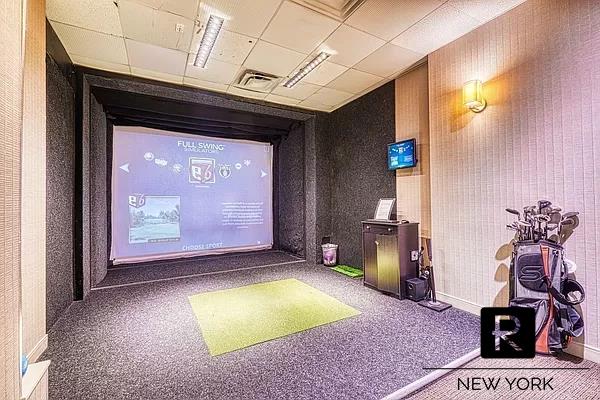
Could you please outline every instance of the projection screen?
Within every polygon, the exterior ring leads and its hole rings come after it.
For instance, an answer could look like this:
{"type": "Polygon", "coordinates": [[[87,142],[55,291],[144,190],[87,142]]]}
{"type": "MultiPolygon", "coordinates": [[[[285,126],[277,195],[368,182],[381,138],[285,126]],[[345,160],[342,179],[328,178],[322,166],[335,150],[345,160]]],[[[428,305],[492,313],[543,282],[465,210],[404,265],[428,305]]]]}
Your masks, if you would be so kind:
{"type": "Polygon", "coordinates": [[[138,127],[113,126],[113,139],[111,203],[111,260],[116,264],[229,252],[268,249],[273,246],[272,195],[272,145],[267,143],[216,138],[138,127]]]}

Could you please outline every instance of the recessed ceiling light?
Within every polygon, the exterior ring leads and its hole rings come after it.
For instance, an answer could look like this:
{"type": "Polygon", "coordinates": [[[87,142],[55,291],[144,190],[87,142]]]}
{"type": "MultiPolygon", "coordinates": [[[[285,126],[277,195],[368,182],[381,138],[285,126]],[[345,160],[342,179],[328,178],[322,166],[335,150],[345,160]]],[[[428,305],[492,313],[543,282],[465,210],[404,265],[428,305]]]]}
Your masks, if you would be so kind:
{"type": "Polygon", "coordinates": [[[331,54],[325,52],[321,52],[312,60],[284,83],[283,86],[291,88],[295,85],[309,73],[328,58],[331,54]]]}
{"type": "Polygon", "coordinates": [[[224,21],[224,19],[220,17],[214,15],[210,15],[209,19],[200,44],[199,49],[195,58],[194,65],[201,68],[205,68],[208,58],[213,48],[224,21]]]}

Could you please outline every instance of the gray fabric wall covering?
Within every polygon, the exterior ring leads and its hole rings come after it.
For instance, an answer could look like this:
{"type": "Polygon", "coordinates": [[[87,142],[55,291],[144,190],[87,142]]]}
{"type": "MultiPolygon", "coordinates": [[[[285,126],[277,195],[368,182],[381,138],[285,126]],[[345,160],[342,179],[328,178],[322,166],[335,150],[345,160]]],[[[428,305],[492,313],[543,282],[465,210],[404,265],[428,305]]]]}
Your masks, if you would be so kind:
{"type": "Polygon", "coordinates": [[[106,164],[106,117],[104,111],[91,92],[94,87],[114,89],[205,105],[216,106],[297,120],[301,124],[281,143],[279,159],[282,164],[276,181],[281,188],[279,194],[279,232],[274,232],[280,248],[302,255],[313,261],[318,260],[320,240],[317,234],[317,226],[330,223],[316,223],[325,213],[318,201],[318,170],[319,166],[316,150],[319,141],[315,135],[316,131],[323,133],[324,114],[282,106],[274,107],[269,104],[188,88],[144,80],[98,74],[85,70],[83,74],[82,88],[83,186],[83,225],[84,242],[89,239],[89,244],[83,243],[83,290],[85,294],[106,276],[108,260],[107,255],[109,248],[107,227],[108,213],[106,178],[109,173],[106,164]]]}
{"type": "Polygon", "coordinates": [[[304,211],[304,170],[304,129],[294,129],[288,136],[283,138],[279,145],[278,160],[278,191],[279,203],[278,216],[274,216],[278,221],[278,243],[281,249],[304,256],[305,252],[304,211]]]}
{"type": "Polygon", "coordinates": [[[75,100],[75,93],[60,67],[50,56],[46,56],[46,105],[47,125],[46,148],[47,156],[46,160],[47,178],[46,189],[47,193],[46,212],[47,219],[46,224],[46,263],[47,267],[46,280],[47,300],[46,317],[47,329],[51,327],[72,302],[73,298],[73,215],[75,156],[74,140],[75,136],[75,122],[74,118],[75,100]]]}
{"type": "Polygon", "coordinates": [[[83,293],[87,295],[88,290],[104,278],[108,261],[108,205],[106,195],[106,186],[108,170],[106,165],[107,135],[106,117],[102,107],[91,93],[91,87],[115,88],[140,93],[175,99],[297,119],[302,125],[292,132],[279,146],[279,170],[276,178],[279,189],[278,228],[276,242],[280,248],[303,255],[310,260],[320,261],[320,245],[322,236],[332,236],[333,241],[340,244],[341,261],[361,266],[360,220],[371,216],[378,197],[394,196],[394,175],[386,170],[385,146],[394,141],[394,90],[392,82],[331,114],[305,112],[297,109],[271,107],[267,104],[249,102],[211,93],[146,81],[140,81],[95,75],[85,72],[81,80],[81,114],[83,197],[82,219],[83,223],[83,293]]]}
{"type": "Polygon", "coordinates": [[[316,237],[317,261],[322,260],[322,254],[320,250],[320,245],[324,236],[332,237],[331,223],[332,209],[332,158],[334,147],[333,135],[330,132],[330,114],[321,113],[316,116],[315,122],[316,128],[315,140],[316,172],[315,176],[317,189],[316,194],[316,237]]]}
{"type": "MultiPolygon", "coordinates": [[[[387,170],[387,144],[395,142],[395,101],[394,80],[337,110],[330,114],[327,135],[323,140],[328,140],[330,144],[331,182],[331,229],[333,234],[332,241],[339,244],[340,261],[362,267],[361,220],[372,218],[379,198],[388,197],[395,197],[395,174],[387,170]]],[[[327,158],[326,153],[320,156],[327,158]]]]}
{"type": "Polygon", "coordinates": [[[91,218],[90,195],[90,172],[91,166],[89,162],[90,158],[90,88],[86,79],[81,78],[81,98],[77,100],[81,101],[81,142],[81,171],[76,172],[81,175],[81,214],[82,230],[81,234],[82,258],[81,262],[82,268],[81,274],[82,286],[80,291],[82,296],[78,300],[83,299],[89,292],[92,285],[91,268],[91,218]]]}
{"type": "Polygon", "coordinates": [[[106,277],[106,267],[108,263],[108,251],[110,244],[108,240],[108,223],[107,184],[108,172],[107,159],[108,149],[106,116],[100,104],[92,94],[90,98],[90,165],[94,166],[90,170],[90,205],[92,212],[90,216],[91,258],[91,280],[96,284],[106,277]]]}

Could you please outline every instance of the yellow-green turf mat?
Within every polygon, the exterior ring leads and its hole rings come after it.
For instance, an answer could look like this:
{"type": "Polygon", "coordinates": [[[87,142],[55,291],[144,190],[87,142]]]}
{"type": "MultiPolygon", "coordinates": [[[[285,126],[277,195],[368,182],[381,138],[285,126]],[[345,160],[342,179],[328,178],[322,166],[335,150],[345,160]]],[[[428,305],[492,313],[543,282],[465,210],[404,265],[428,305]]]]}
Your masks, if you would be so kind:
{"type": "Polygon", "coordinates": [[[350,277],[353,278],[357,278],[365,276],[362,270],[348,265],[345,265],[341,264],[343,265],[338,265],[330,269],[332,269],[332,270],[350,277]]]}
{"type": "Polygon", "coordinates": [[[263,342],[282,337],[360,314],[357,310],[296,279],[287,279],[198,294],[188,297],[199,324],[204,339],[212,356],[223,354],[263,342]]]}

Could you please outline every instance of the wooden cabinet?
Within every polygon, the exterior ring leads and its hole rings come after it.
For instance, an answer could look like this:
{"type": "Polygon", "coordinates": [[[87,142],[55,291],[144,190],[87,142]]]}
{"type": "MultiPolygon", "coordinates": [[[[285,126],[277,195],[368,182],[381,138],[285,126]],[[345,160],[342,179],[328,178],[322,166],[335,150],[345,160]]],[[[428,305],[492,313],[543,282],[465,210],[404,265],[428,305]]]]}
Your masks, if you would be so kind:
{"type": "Polygon", "coordinates": [[[411,252],[419,250],[418,239],[418,223],[410,223],[402,224],[396,221],[384,221],[368,220],[362,222],[363,264],[365,285],[401,298],[405,298],[405,290],[406,280],[417,276],[417,261],[411,261],[411,252]]]}

